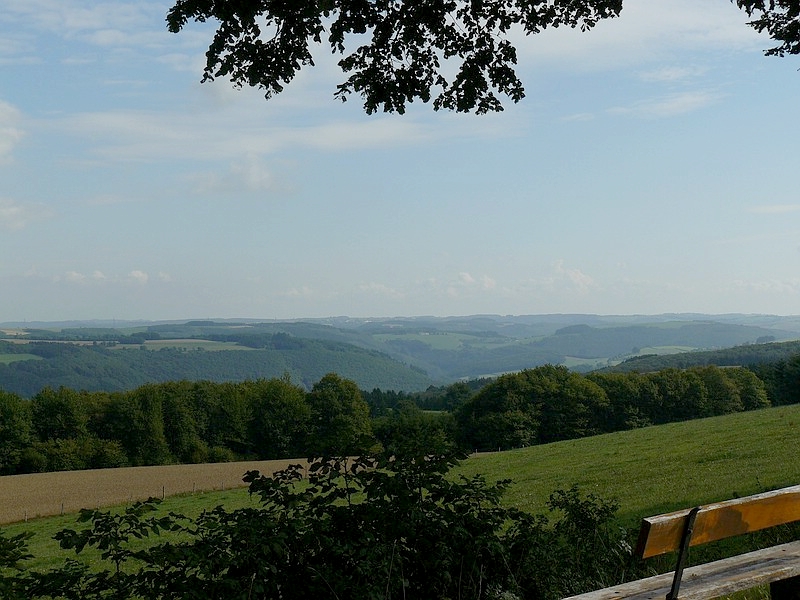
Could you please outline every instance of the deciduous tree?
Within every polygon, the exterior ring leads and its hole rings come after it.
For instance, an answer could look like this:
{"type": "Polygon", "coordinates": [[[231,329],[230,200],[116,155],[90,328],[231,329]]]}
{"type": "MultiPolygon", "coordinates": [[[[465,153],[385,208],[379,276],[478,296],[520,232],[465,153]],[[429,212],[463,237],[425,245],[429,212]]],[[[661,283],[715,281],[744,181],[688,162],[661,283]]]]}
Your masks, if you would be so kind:
{"type": "MultiPolygon", "coordinates": [[[[589,30],[602,20],[619,16],[623,0],[529,0],[521,3],[509,0],[296,0],[288,3],[271,0],[177,0],[166,17],[171,32],[180,32],[189,20],[219,22],[207,52],[203,81],[221,77],[230,79],[236,87],[246,85],[261,88],[267,98],[281,92],[303,67],[314,65],[312,46],[327,43],[334,54],[343,55],[338,64],[347,77],[336,89],[335,96],[344,100],[352,93],[362,96],[367,114],[382,111],[404,113],[408,102],[433,100],[433,108],[480,113],[503,110],[498,94],[517,102],[524,96],[524,88],[515,71],[517,51],[511,40],[512,33],[536,34],[547,28],[568,27],[589,30]]],[[[767,51],[767,55],[800,54],[800,0],[731,0],[754,19],[750,24],[758,31],[766,31],[780,45],[767,51]]]]}
{"type": "Polygon", "coordinates": [[[333,373],[329,373],[313,386],[307,397],[311,416],[306,448],[313,454],[324,456],[344,456],[361,453],[366,450],[372,437],[372,432],[368,406],[364,400],[358,387],[353,381],[345,379],[333,373]]]}

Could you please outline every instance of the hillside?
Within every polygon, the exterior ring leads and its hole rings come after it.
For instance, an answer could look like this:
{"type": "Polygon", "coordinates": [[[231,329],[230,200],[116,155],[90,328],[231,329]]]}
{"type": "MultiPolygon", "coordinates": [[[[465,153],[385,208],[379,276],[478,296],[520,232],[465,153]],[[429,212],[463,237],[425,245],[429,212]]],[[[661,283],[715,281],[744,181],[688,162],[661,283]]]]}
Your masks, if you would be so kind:
{"type": "MultiPolygon", "coordinates": [[[[204,376],[218,380],[291,373],[299,381],[312,381],[330,370],[354,379],[364,388],[419,390],[432,383],[447,383],[459,379],[476,378],[548,364],[561,364],[582,372],[607,367],[636,356],[673,354],[800,338],[800,318],[757,315],[667,315],[645,316],[537,315],[515,316],[477,315],[462,317],[421,317],[366,319],[343,317],[289,321],[211,320],[156,323],[12,323],[0,325],[3,337],[16,341],[64,341],[179,350],[184,351],[200,346],[202,340],[219,344],[202,346],[218,351],[212,357],[193,352],[179,357],[163,354],[160,361],[137,360],[127,355],[124,361],[107,354],[91,371],[107,385],[138,385],[143,382],[204,376]],[[225,352],[234,348],[261,351],[261,356],[225,352]]],[[[31,377],[39,383],[48,371],[61,383],[74,387],[78,381],[92,381],[92,372],[78,373],[72,365],[58,366],[58,358],[51,357],[48,367],[10,364],[7,369],[0,368],[0,383],[31,377]]],[[[21,359],[0,353],[0,364],[21,359]]],[[[36,352],[19,351],[34,360],[36,352]]]]}
{"type": "Polygon", "coordinates": [[[287,372],[294,381],[308,388],[327,373],[334,372],[354,381],[364,389],[381,388],[410,391],[426,389],[432,382],[422,371],[404,365],[384,354],[345,344],[315,340],[292,339],[292,343],[269,347],[229,350],[186,349],[198,345],[192,342],[170,342],[165,345],[153,343],[154,350],[147,350],[147,345],[123,348],[68,343],[34,342],[15,344],[0,342],[0,388],[28,398],[46,386],[53,387],[65,386],[76,390],[109,391],[129,390],[146,383],[180,380],[240,381],[248,379],[280,377],[287,372]]]}
{"type": "Polygon", "coordinates": [[[530,512],[544,512],[547,498],[555,489],[567,489],[575,485],[588,492],[620,501],[620,519],[631,523],[642,517],[696,505],[755,493],[800,483],[800,445],[796,444],[800,422],[800,404],[650,427],[504,452],[474,455],[461,466],[460,472],[468,477],[481,472],[491,481],[509,478],[514,481],[504,500],[509,504],[530,512]]]}
{"type": "Polygon", "coordinates": [[[599,370],[605,372],[654,372],[669,368],[687,368],[697,366],[713,365],[720,366],[751,366],[782,361],[800,353],[800,341],[776,342],[761,344],[751,344],[716,350],[688,352],[668,355],[644,355],[628,359],[614,366],[599,370]]]}

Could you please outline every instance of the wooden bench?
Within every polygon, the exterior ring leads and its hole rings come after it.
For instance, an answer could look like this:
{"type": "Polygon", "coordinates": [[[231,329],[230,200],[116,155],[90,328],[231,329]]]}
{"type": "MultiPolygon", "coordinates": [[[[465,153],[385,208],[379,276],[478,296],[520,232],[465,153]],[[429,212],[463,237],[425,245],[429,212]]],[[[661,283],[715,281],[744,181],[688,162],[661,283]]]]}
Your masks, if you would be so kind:
{"type": "Polygon", "coordinates": [[[694,546],[776,526],[800,521],[800,485],[769,492],[647,518],[643,520],[635,553],[642,559],[673,552],[679,553],[675,571],[575,596],[571,600],[607,600],[624,599],[647,600],[696,600],[714,598],[768,584],[773,600],[800,600],[800,540],[700,565],[684,568],[688,547],[694,546]]]}

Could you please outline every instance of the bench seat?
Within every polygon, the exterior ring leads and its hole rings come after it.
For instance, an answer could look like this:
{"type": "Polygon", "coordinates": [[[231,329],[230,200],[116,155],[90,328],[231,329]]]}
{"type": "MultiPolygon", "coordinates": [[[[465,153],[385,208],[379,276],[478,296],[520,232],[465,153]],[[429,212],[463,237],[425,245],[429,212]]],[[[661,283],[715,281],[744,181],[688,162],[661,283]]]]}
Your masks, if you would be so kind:
{"type": "MultiPolygon", "coordinates": [[[[712,562],[685,568],[683,575],[679,596],[680,600],[697,600],[724,596],[762,585],[800,576],[800,540],[712,562]]],[[[571,597],[567,600],[617,600],[621,598],[632,600],[664,600],[671,589],[673,572],[663,574],[571,597]]]]}

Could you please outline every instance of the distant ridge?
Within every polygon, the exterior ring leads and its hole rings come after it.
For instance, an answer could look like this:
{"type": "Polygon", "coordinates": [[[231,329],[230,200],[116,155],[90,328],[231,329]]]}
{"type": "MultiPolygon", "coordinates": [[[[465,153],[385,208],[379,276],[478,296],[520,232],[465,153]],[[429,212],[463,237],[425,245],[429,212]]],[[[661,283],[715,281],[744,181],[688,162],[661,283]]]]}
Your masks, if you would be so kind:
{"type": "MultiPolygon", "coordinates": [[[[89,389],[119,389],[155,380],[190,379],[239,380],[246,377],[279,376],[287,372],[304,385],[332,370],[357,381],[362,387],[414,391],[459,380],[489,377],[546,364],[563,365],[580,372],[609,368],[642,355],[675,355],[668,364],[685,364],[686,352],[707,351],[800,339],[800,316],[678,313],[655,315],[587,315],[583,314],[431,316],[377,318],[333,317],[286,320],[231,319],[213,318],[156,321],[103,319],[59,322],[8,322],[0,325],[0,337],[15,341],[0,351],[0,386],[11,391],[25,388],[25,395],[37,386],[58,385],[89,389]],[[24,349],[24,341],[69,342],[95,346],[73,366],[46,347],[24,349]],[[119,347],[158,351],[158,361],[152,356],[119,353],[119,347]],[[261,352],[260,362],[241,350],[261,352]],[[88,369],[83,361],[102,361],[88,369]]],[[[636,362],[637,368],[645,368],[645,362],[636,362]]]]}

